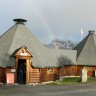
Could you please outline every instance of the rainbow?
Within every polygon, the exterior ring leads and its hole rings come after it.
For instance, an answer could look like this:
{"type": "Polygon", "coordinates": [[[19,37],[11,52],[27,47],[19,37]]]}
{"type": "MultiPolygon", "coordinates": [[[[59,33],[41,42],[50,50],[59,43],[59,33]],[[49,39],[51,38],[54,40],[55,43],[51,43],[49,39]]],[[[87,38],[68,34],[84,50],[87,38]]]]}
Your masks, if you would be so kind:
{"type": "Polygon", "coordinates": [[[48,22],[46,19],[43,15],[41,11],[39,10],[39,8],[36,6],[35,2],[33,0],[30,0],[30,2],[29,1],[27,1],[28,2],[28,4],[31,4],[29,6],[31,6],[32,10],[34,10],[35,13],[37,14],[38,17],[41,19],[42,22],[43,22],[43,24],[49,34],[51,38],[51,39],[56,39],[56,36],[48,23],[48,22]],[[30,3],[31,2],[31,3],[30,3]]]}

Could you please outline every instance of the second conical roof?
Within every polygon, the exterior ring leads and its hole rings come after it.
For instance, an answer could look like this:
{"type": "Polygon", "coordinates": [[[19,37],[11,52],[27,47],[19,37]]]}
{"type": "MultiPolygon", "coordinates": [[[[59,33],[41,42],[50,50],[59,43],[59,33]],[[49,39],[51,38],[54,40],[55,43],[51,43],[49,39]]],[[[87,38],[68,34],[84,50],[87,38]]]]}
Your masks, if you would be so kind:
{"type": "Polygon", "coordinates": [[[96,34],[95,36],[94,31],[89,31],[89,33],[77,46],[73,49],[77,50],[77,61],[78,65],[85,65],[92,66],[96,66],[96,34]]]}

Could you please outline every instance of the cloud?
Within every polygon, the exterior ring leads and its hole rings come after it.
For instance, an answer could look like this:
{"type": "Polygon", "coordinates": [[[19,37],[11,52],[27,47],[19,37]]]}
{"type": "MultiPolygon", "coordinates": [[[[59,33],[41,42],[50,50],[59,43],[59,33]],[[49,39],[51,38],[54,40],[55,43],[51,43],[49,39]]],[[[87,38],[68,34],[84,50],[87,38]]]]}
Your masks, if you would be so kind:
{"type": "Polygon", "coordinates": [[[67,36],[76,40],[80,40],[79,36],[80,34],[80,29],[83,28],[83,29],[86,34],[88,33],[87,31],[91,29],[95,29],[96,25],[96,14],[95,10],[96,8],[95,3],[96,5],[96,0],[0,0],[0,10],[1,14],[0,21],[1,22],[0,27],[1,33],[7,30],[7,28],[13,24],[12,19],[17,18],[24,18],[28,20],[28,24],[27,22],[28,27],[32,30],[33,34],[37,35],[41,40],[41,41],[45,42],[49,42],[53,39],[55,38],[59,38],[63,39],[67,36]],[[73,35],[70,37],[71,33],[73,35]],[[44,37],[46,38],[41,38],[44,37]]]}

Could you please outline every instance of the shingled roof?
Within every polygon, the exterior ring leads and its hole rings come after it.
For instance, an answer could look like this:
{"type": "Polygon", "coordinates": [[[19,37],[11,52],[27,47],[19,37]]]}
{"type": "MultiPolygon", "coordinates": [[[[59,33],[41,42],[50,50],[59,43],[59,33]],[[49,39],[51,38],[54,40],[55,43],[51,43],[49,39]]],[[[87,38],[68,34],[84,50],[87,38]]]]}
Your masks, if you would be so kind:
{"type": "Polygon", "coordinates": [[[33,57],[32,58],[32,66],[37,67],[35,68],[39,68],[56,67],[60,67],[66,65],[72,65],[76,64],[76,52],[77,51],[73,50],[51,49],[44,46],[45,45],[41,43],[32,33],[25,25],[25,24],[23,23],[27,21],[23,19],[14,19],[15,22],[16,20],[16,24],[14,25],[0,37],[0,67],[10,67],[15,66],[15,60],[13,56],[12,55],[15,51],[23,46],[27,46],[28,49],[31,53],[33,57]]]}
{"type": "Polygon", "coordinates": [[[96,66],[96,35],[93,33],[96,31],[92,30],[94,31],[89,31],[89,33],[77,46],[73,49],[77,50],[77,64],[80,65],[92,66],[96,66]]]}

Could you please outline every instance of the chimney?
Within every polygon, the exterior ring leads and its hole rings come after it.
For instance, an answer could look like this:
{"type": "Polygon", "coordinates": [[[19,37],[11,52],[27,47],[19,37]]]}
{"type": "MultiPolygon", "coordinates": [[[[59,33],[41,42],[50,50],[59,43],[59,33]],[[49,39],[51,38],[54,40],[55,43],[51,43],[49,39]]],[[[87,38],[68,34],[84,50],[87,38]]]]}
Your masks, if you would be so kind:
{"type": "Polygon", "coordinates": [[[95,34],[95,30],[89,30],[89,35],[94,35],[95,34]]]}
{"type": "Polygon", "coordinates": [[[26,25],[23,23],[28,21],[24,19],[19,18],[21,19],[14,19],[12,20],[16,22],[16,24],[22,24],[26,25]]]}

